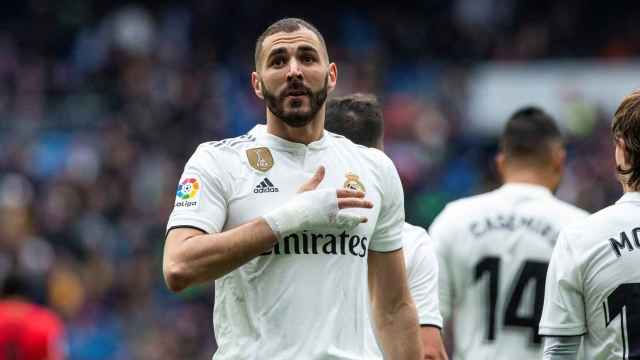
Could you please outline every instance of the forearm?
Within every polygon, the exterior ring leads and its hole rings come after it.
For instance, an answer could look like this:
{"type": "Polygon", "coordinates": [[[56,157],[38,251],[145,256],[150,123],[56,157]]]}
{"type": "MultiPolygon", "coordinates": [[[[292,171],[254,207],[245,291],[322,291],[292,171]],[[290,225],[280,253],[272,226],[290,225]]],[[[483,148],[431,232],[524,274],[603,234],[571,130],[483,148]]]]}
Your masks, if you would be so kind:
{"type": "MultiPolygon", "coordinates": [[[[169,288],[174,291],[180,291],[187,287],[199,283],[216,279],[230,272],[271,248],[275,245],[277,238],[267,223],[261,217],[233,229],[221,233],[211,234],[199,234],[181,238],[179,234],[169,234],[165,248],[165,252],[163,268],[166,282],[169,288]]],[[[171,232],[182,230],[176,229],[171,232]]]]}
{"type": "Polygon", "coordinates": [[[580,336],[567,336],[565,337],[545,337],[544,345],[543,360],[576,360],[581,338],[580,336]]]}
{"type": "Polygon", "coordinates": [[[422,359],[422,350],[417,315],[415,307],[410,298],[405,298],[388,310],[376,309],[385,305],[372,303],[378,339],[385,355],[385,359],[422,359]]]}

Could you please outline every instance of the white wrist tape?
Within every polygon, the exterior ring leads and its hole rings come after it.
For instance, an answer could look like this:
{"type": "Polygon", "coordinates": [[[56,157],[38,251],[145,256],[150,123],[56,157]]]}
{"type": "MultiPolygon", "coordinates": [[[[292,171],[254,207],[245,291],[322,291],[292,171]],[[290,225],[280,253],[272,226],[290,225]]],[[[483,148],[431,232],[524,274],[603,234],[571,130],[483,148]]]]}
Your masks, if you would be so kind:
{"type": "Polygon", "coordinates": [[[355,227],[364,220],[364,217],[339,209],[338,205],[336,189],[321,189],[301,193],[297,195],[288,202],[278,208],[263,216],[266,221],[279,239],[287,234],[310,229],[327,228],[336,228],[342,230],[349,230],[355,227]]]}

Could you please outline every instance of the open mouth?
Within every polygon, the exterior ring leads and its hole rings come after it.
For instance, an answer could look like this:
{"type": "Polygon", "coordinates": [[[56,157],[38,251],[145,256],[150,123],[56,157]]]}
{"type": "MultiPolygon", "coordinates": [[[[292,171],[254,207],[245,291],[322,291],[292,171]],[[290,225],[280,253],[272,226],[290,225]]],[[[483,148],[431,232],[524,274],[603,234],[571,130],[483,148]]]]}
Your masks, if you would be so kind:
{"type": "Polygon", "coordinates": [[[308,94],[308,92],[306,90],[302,89],[298,90],[290,90],[286,92],[286,96],[289,97],[296,97],[307,96],[308,94]]]}
{"type": "Polygon", "coordinates": [[[295,92],[289,92],[287,95],[287,97],[298,97],[307,96],[307,92],[305,91],[299,91],[295,92]]]}

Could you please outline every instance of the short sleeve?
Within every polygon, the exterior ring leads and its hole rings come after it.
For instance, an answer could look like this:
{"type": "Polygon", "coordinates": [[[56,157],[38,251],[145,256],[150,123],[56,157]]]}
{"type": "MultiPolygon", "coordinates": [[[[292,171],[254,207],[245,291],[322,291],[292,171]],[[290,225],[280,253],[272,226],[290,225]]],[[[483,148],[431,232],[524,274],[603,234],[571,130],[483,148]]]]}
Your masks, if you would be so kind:
{"type": "Polygon", "coordinates": [[[438,274],[438,280],[440,307],[441,313],[445,320],[451,318],[454,305],[454,290],[453,263],[454,259],[449,250],[449,245],[455,243],[455,234],[456,224],[449,224],[448,217],[449,210],[447,206],[443,211],[434,221],[429,229],[429,233],[432,237],[436,256],[439,265],[438,274]]]}
{"type": "Polygon", "coordinates": [[[186,227],[198,228],[206,233],[217,233],[221,231],[226,221],[228,192],[229,187],[225,184],[223,171],[212,150],[205,145],[200,145],[188,161],[180,178],[176,191],[175,203],[167,225],[167,233],[171,228],[186,227]]]}
{"type": "Polygon", "coordinates": [[[405,215],[404,212],[404,196],[401,182],[397,171],[391,160],[385,155],[381,153],[384,159],[383,165],[379,177],[382,186],[380,214],[373,233],[370,250],[381,252],[388,252],[397,250],[402,248],[402,233],[405,215]]]}
{"type": "Polygon", "coordinates": [[[438,265],[436,257],[427,234],[423,231],[423,237],[419,239],[420,243],[415,249],[412,263],[408,265],[408,280],[411,293],[417,308],[420,325],[433,325],[442,328],[443,322],[439,307],[438,290],[438,265]]]}
{"type": "Polygon", "coordinates": [[[580,270],[570,246],[571,239],[576,239],[578,234],[567,231],[562,231],[552,255],[547,274],[545,289],[544,304],[539,331],[540,335],[555,336],[576,336],[586,333],[585,307],[582,292],[582,277],[580,270]]]}

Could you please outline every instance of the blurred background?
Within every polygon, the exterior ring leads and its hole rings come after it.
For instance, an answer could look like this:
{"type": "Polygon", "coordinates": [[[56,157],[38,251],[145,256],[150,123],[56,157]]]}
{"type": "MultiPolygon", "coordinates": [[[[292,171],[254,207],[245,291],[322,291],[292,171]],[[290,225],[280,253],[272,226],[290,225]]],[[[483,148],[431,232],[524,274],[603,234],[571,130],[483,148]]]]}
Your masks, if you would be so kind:
{"type": "Polygon", "coordinates": [[[184,164],[199,143],[239,135],[264,120],[264,104],[255,97],[249,84],[255,40],[270,23],[287,16],[303,17],[315,24],[324,35],[332,58],[339,66],[338,96],[356,91],[376,93],[382,100],[386,125],[386,149],[398,168],[404,184],[408,221],[427,227],[448,201],[498,187],[493,164],[497,135],[509,114],[522,105],[539,104],[555,116],[567,136],[569,154],[566,176],[557,196],[593,212],[613,202],[622,192],[614,177],[613,148],[609,133],[610,116],[624,95],[640,85],[640,33],[635,22],[640,16],[638,1],[468,0],[377,3],[369,1],[280,2],[228,1],[4,1],[0,17],[0,275],[15,267],[28,278],[32,296],[64,317],[68,335],[68,352],[71,359],[209,359],[215,348],[211,318],[212,286],[203,286],[175,296],[165,289],[160,268],[165,226],[173,204],[176,185],[184,164]]]}

